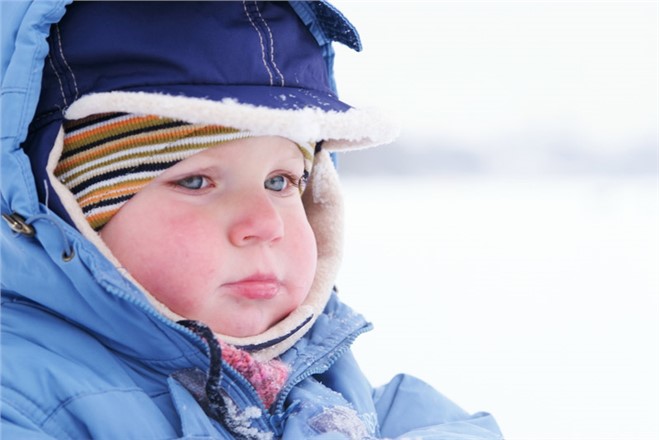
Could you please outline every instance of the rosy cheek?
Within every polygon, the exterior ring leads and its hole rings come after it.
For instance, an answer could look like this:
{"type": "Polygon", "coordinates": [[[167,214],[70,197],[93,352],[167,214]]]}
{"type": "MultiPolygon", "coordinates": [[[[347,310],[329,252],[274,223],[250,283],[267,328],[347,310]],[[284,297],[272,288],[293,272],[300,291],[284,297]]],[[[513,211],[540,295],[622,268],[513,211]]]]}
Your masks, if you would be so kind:
{"type": "Polygon", "coordinates": [[[188,315],[198,307],[212,290],[214,276],[219,266],[218,257],[215,252],[216,246],[211,246],[214,240],[211,229],[202,216],[184,215],[161,217],[158,227],[149,232],[153,235],[151,256],[148,268],[143,274],[146,279],[143,284],[157,299],[178,313],[188,315]]]}
{"type": "Polygon", "coordinates": [[[293,242],[293,248],[289,251],[289,255],[294,259],[294,265],[293,269],[297,279],[297,284],[304,286],[302,290],[299,294],[303,296],[302,301],[308,292],[316,272],[317,254],[316,242],[314,234],[307,222],[305,221],[299,223],[295,233],[296,238],[293,242]]]}

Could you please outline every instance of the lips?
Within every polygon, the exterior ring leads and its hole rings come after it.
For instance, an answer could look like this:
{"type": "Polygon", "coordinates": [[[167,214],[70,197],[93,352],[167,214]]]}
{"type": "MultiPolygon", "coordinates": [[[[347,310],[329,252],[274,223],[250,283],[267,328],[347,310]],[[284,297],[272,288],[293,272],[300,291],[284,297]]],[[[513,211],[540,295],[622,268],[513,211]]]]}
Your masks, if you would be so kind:
{"type": "Polygon", "coordinates": [[[271,299],[276,296],[281,286],[280,282],[276,277],[268,275],[255,275],[237,281],[224,284],[223,287],[228,289],[234,294],[248,299],[257,300],[271,299]]]}

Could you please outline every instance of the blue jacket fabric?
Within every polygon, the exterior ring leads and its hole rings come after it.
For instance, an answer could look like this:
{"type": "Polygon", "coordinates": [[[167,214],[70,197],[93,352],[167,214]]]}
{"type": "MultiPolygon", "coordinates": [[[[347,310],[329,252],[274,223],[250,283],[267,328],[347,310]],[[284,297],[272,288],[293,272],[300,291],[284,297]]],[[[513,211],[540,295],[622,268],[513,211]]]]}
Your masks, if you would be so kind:
{"type": "Polygon", "coordinates": [[[332,294],[323,314],[300,340],[280,357],[291,366],[291,375],[270,412],[264,408],[251,384],[230,366],[217,358],[216,345],[200,329],[165,318],[150,304],[141,291],[69,223],[48,208],[48,189],[36,174],[22,146],[36,110],[51,24],[56,23],[65,15],[67,1],[0,2],[2,10],[2,174],[1,211],[5,221],[1,222],[2,343],[1,437],[9,439],[38,438],[78,439],[82,438],[135,439],[214,438],[357,439],[372,438],[497,439],[502,437],[492,417],[485,413],[468,414],[426,384],[410,376],[398,375],[387,385],[374,389],[360,370],[349,349],[353,341],[372,326],[332,294]]]}

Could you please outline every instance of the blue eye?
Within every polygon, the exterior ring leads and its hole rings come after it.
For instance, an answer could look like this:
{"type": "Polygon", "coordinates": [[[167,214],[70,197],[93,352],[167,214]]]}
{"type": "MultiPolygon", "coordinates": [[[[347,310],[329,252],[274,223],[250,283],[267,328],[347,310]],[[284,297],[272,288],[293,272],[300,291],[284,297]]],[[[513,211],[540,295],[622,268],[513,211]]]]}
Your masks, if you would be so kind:
{"type": "Polygon", "coordinates": [[[277,175],[272,177],[265,180],[264,185],[265,188],[274,191],[280,192],[286,189],[290,183],[290,182],[285,176],[281,175],[277,175]]]}
{"type": "Polygon", "coordinates": [[[194,176],[190,176],[177,181],[176,184],[186,189],[194,190],[198,190],[208,186],[208,182],[206,178],[202,176],[196,175],[194,176]]]}

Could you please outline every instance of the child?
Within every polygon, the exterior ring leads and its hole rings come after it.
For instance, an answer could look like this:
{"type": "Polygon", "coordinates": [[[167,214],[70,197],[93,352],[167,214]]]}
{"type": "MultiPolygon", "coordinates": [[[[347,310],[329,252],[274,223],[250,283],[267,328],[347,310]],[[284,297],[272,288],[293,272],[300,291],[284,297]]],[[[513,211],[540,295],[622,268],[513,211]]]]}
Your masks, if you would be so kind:
{"type": "Polygon", "coordinates": [[[351,355],[350,344],[371,325],[338,300],[333,284],[341,256],[341,197],[329,152],[386,143],[394,137],[389,123],[376,113],[352,108],[335,97],[332,75],[332,40],[360,49],[359,37],[350,23],[330,5],[320,2],[81,2],[64,7],[61,1],[3,4],[3,48],[2,245],[2,434],[7,438],[253,438],[258,439],[501,438],[495,422],[487,413],[467,414],[424,383],[403,374],[384,387],[372,389],[351,355]]]}

